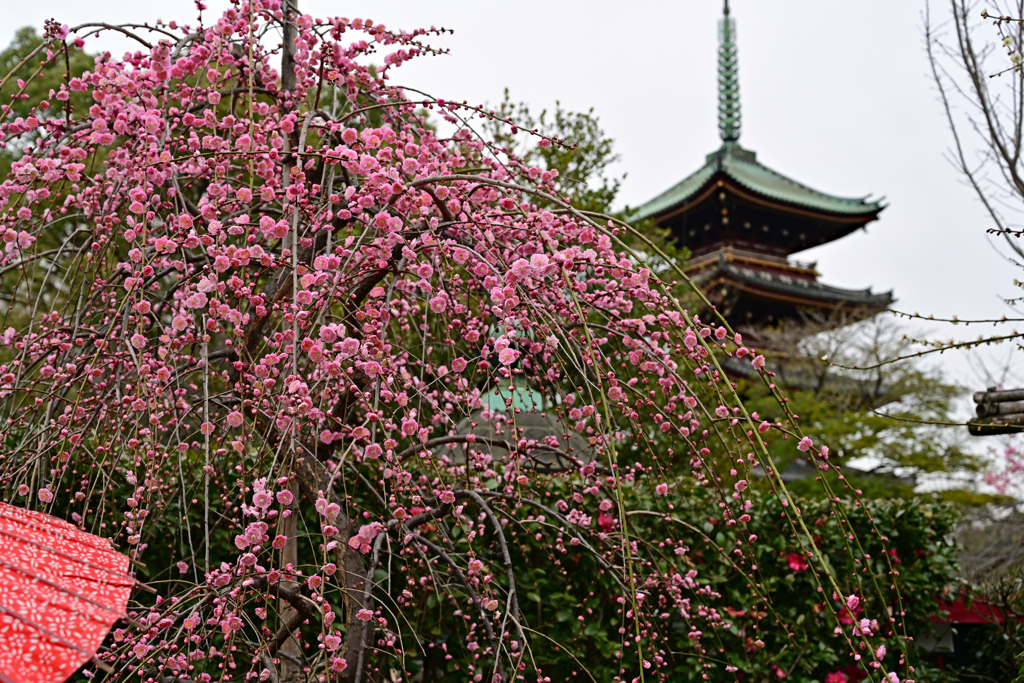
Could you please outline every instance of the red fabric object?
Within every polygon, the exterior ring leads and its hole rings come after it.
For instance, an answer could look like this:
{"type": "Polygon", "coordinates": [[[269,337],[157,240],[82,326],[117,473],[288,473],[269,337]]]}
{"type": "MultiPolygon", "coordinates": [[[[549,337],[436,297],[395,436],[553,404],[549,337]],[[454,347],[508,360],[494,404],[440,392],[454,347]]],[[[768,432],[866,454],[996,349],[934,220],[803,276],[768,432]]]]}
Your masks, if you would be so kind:
{"type": "Polygon", "coordinates": [[[943,600],[938,601],[941,609],[948,612],[948,616],[935,616],[931,618],[931,622],[947,622],[957,624],[985,624],[1002,623],[1006,621],[1007,615],[998,607],[976,600],[972,602],[968,609],[964,598],[959,598],[951,603],[943,600]]]}
{"type": "Polygon", "coordinates": [[[66,679],[94,655],[115,621],[126,615],[125,610],[135,580],[127,575],[129,559],[112,549],[108,541],[82,531],[66,522],[44,514],[0,503],[0,683],[58,683],[66,679]]]}

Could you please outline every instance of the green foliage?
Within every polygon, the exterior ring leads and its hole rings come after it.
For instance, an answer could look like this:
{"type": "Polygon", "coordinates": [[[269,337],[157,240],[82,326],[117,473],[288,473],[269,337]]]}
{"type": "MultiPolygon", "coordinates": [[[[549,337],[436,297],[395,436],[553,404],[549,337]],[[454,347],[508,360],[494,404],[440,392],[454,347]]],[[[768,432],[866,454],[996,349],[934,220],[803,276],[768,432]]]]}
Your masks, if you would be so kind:
{"type": "Polygon", "coordinates": [[[494,118],[485,119],[485,131],[499,150],[505,149],[508,156],[518,159],[528,167],[534,166],[548,171],[557,170],[556,187],[560,196],[571,198],[574,206],[580,210],[613,215],[611,209],[625,174],[619,178],[611,174],[610,168],[620,157],[614,150],[614,141],[605,134],[592,108],[585,113],[568,112],[557,101],[555,111],[542,110],[539,116],[534,117],[526,103],[512,103],[506,88],[503,101],[494,110],[494,118]],[[530,132],[565,143],[541,146],[530,132]],[[510,119],[514,122],[514,126],[503,122],[510,119]]]}
{"type": "MultiPolygon", "coordinates": [[[[49,98],[66,80],[80,75],[94,66],[93,58],[72,45],[65,46],[59,42],[51,48],[53,58],[48,60],[48,52],[45,48],[29,60],[22,63],[44,41],[32,27],[23,27],[17,31],[11,44],[0,53],[0,80],[10,77],[0,90],[0,104],[10,105],[11,110],[7,117],[27,117],[33,109],[49,98]]],[[[75,92],[68,102],[50,101],[46,112],[53,116],[65,117],[88,108],[90,103],[85,92],[75,92]]],[[[18,149],[0,149],[0,178],[10,173],[10,164],[18,155],[18,149]]]]}
{"type": "MultiPolygon", "coordinates": [[[[704,587],[698,595],[681,576],[682,592],[716,608],[729,625],[718,629],[709,628],[703,614],[663,613],[657,639],[662,645],[659,656],[675,661],[671,681],[735,681],[738,674],[749,680],[775,680],[782,671],[790,682],[821,682],[829,672],[844,670],[850,662],[845,638],[834,633],[837,623],[805,560],[795,552],[796,541],[775,497],[761,493],[754,495],[756,515],[745,525],[729,526],[719,519],[692,528],[684,520],[698,519],[718,500],[715,492],[697,485],[685,500],[673,500],[674,510],[649,496],[647,481],[626,482],[622,491],[629,508],[660,507],[676,521],[668,538],[655,536],[664,519],[653,515],[630,516],[631,538],[662,549],[664,571],[671,571],[681,557],[704,587]],[[750,534],[756,534],[757,586],[752,592],[747,576],[752,567],[722,562],[722,557],[750,534]],[[679,654],[693,651],[689,634],[700,630],[704,656],[679,654]],[[727,659],[742,672],[728,672],[721,660],[727,659]]],[[[937,597],[954,576],[954,547],[946,540],[957,514],[947,504],[900,500],[870,501],[868,511],[851,500],[845,501],[850,523],[864,547],[851,549],[829,502],[794,501],[813,530],[818,552],[826,556],[844,592],[866,596],[857,618],[876,619],[884,625],[889,603],[906,614],[897,627],[885,626],[880,638],[871,638],[873,648],[885,642],[890,652],[886,661],[893,669],[901,647],[913,647],[903,636],[916,636],[939,610],[937,597]],[[899,571],[899,594],[891,589],[891,571],[899,571]],[[890,599],[888,605],[878,602],[878,589],[890,599]]],[[[535,507],[525,524],[509,524],[507,529],[524,608],[531,626],[543,637],[532,652],[544,674],[554,680],[612,680],[630,655],[631,639],[621,633],[624,607],[615,600],[622,591],[593,555],[567,535],[555,543],[555,572],[550,569],[552,507],[548,512],[535,507]]],[[[451,660],[442,655],[424,662],[424,681],[442,680],[462,669],[473,654],[461,648],[470,620],[433,598],[432,588],[415,590],[415,602],[423,601],[436,611],[437,621],[430,626],[438,650],[443,643],[451,660]]],[[[661,602],[665,597],[654,593],[646,599],[661,602]]],[[[912,652],[911,662],[916,665],[921,656],[912,652]]],[[[852,624],[842,624],[848,635],[852,624]]]]}
{"type": "MultiPolygon", "coordinates": [[[[977,471],[982,463],[962,447],[960,433],[945,423],[957,423],[953,416],[954,403],[964,390],[946,380],[941,373],[909,361],[886,364],[881,362],[905,354],[908,343],[901,330],[885,312],[873,318],[852,324],[845,320],[819,319],[785,329],[763,331],[760,336],[767,348],[787,350],[786,354],[768,352],[777,383],[783,390],[789,410],[798,417],[802,430],[816,442],[829,446],[831,461],[842,465],[855,458],[871,458],[873,476],[857,479],[858,488],[870,487],[879,498],[891,495],[911,496],[913,484],[892,478],[896,475],[906,478],[924,474],[977,471]],[[866,368],[874,365],[870,370],[850,371],[839,366],[866,368]]],[[[773,423],[781,422],[788,429],[788,421],[768,388],[759,381],[742,382],[748,406],[773,423]]],[[[778,468],[785,469],[799,453],[774,429],[765,436],[778,468]]],[[[954,496],[974,503],[991,498],[960,490],[954,496]]]]}

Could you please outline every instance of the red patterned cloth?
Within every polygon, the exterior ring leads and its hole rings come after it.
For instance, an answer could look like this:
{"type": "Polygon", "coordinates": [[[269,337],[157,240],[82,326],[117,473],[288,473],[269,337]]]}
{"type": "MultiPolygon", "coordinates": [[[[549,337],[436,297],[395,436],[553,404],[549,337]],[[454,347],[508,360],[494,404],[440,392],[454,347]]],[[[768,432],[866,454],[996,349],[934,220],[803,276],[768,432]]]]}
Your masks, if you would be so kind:
{"type": "Polygon", "coordinates": [[[129,559],[112,549],[108,541],[82,531],[66,522],[44,514],[0,503],[0,680],[15,683],[58,683],[66,679],[95,653],[115,621],[124,616],[128,598],[136,580],[127,575],[129,559]]]}

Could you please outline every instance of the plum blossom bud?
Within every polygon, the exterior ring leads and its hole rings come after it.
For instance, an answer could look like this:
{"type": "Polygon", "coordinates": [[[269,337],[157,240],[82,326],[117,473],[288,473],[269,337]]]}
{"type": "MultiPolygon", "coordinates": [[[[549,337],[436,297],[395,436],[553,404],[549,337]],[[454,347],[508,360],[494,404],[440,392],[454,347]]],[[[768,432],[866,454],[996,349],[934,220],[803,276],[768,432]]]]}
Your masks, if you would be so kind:
{"type": "Polygon", "coordinates": [[[761,433],[767,432],[770,429],[771,425],[768,421],[762,421],[758,427],[758,431],[761,433]]]}
{"type": "Polygon", "coordinates": [[[846,603],[849,610],[852,611],[856,611],[860,601],[858,596],[854,595],[850,595],[847,599],[846,603]]]}

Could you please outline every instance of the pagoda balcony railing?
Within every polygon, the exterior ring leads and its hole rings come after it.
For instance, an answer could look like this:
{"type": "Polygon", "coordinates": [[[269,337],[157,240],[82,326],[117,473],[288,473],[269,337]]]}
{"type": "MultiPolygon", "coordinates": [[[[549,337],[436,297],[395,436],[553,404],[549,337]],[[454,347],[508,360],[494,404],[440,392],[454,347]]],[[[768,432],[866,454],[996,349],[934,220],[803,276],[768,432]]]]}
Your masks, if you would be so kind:
{"type": "Polygon", "coordinates": [[[689,272],[703,269],[721,260],[731,263],[738,263],[791,272],[816,278],[819,274],[816,268],[816,262],[802,262],[793,260],[774,254],[738,248],[733,246],[726,246],[692,257],[684,269],[689,272]]]}

